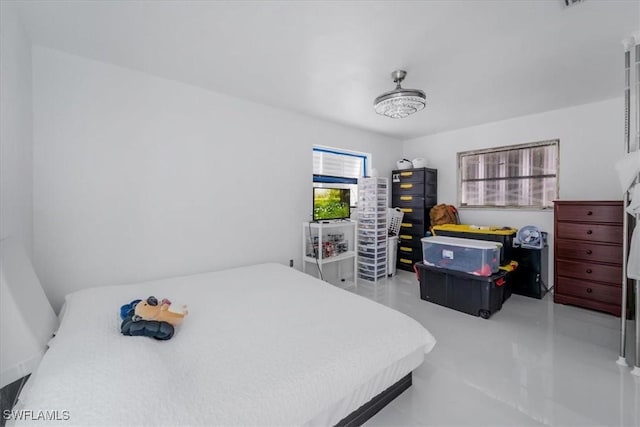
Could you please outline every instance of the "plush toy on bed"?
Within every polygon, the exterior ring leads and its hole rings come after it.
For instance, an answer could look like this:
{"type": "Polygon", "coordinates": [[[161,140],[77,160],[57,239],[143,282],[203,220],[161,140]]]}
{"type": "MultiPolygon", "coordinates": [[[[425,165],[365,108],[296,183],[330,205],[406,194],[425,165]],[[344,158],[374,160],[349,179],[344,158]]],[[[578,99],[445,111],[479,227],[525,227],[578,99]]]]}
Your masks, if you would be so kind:
{"type": "Polygon", "coordinates": [[[153,296],[151,296],[145,300],[140,301],[136,306],[134,320],[153,320],[166,322],[176,326],[180,324],[188,313],[188,311],[185,305],[182,306],[176,310],[168,299],[164,299],[159,303],[157,299],[153,296]]]}
{"type": "Polygon", "coordinates": [[[168,299],[164,299],[159,303],[155,296],[151,296],[145,300],[135,300],[128,304],[122,306],[120,310],[121,317],[123,321],[121,325],[121,331],[123,335],[138,336],[148,336],[160,340],[167,340],[172,337],[175,331],[174,326],[179,325],[188,313],[186,306],[181,306],[178,310],[174,310],[171,303],[168,299]]]}

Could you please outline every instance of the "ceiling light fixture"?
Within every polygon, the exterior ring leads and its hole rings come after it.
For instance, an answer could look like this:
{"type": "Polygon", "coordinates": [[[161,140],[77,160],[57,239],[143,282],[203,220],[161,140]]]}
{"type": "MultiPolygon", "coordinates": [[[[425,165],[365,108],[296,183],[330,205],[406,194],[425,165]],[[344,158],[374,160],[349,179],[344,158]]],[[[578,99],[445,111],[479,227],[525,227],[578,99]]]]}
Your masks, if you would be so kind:
{"type": "Polygon", "coordinates": [[[396,89],[385,93],[377,97],[374,102],[374,106],[376,113],[397,119],[406,117],[424,108],[426,104],[426,95],[422,90],[414,89],[403,89],[400,84],[406,76],[406,71],[402,70],[397,70],[391,73],[393,81],[397,84],[396,89]]]}

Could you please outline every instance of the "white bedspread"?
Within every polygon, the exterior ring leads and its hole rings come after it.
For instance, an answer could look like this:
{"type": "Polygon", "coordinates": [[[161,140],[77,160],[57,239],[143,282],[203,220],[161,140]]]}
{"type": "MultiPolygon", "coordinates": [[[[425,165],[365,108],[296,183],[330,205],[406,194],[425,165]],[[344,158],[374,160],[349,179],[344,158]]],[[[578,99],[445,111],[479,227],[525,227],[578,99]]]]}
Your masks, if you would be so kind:
{"type": "Polygon", "coordinates": [[[113,286],[83,290],[67,296],[65,314],[59,330],[41,364],[23,392],[17,409],[35,411],[68,411],[69,420],[55,423],[62,425],[302,425],[311,421],[325,409],[364,384],[384,368],[420,349],[427,354],[435,344],[434,338],[416,321],[401,313],[278,264],[263,264],[243,268],[122,286],[113,286]],[[188,304],[189,314],[172,339],[168,341],[120,335],[119,309],[121,305],[150,295],[188,304]]]}

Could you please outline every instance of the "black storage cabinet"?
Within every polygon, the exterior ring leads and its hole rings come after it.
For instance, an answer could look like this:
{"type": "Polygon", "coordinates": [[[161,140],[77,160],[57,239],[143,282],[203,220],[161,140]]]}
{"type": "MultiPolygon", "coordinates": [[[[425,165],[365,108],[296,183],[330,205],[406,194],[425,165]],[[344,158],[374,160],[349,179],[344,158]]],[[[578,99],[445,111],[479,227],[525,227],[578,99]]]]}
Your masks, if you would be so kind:
{"type": "Polygon", "coordinates": [[[416,272],[419,277],[421,299],[441,305],[462,312],[487,319],[502,308],[504,297],[504,288],[507,282],[507,272],[501,271],[489,277],[483,277],[451,270],[428,266],[419,261],[416,265],[416,272]]]}
{"type": "Polygon", "coordinates": [[[540,249],[514,248],[514,258],[518,263],[517,269],[511,273],[511,281],[513,293],[538,299],[542,299],[548,291],[545,281],[548,276],[548,247],[545,246],[540,249]]]}
{"type": "Polygon", "coordinates": [[[397,268],[409,271],[413,271],[415,263],[422,260],[422,247],[421,240],[431,226],[429,214],[431,208],[437,204],[437,170],[429,168],[414,168],[403,170],[392,170],[392,207],[399,207],[404,213],[399,235],[399,242],[397,262],[397,268]]]}

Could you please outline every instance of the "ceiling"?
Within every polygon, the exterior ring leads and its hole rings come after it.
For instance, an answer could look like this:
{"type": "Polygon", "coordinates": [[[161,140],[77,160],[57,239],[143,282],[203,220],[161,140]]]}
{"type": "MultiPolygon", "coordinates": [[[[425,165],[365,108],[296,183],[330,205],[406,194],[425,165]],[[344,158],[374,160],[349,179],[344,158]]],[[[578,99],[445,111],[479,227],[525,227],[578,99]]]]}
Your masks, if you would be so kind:
{"type": "Polygon", "coordinates": [[[57,1],[21,1],[19,11],[33,43],[160,76],[219,92],[403,139],[621,96],[623,88],[622,40],[640,29],[640,0],[587,0],[567,8],[563,0],[461,1],[57,1]],[[408,71],[403,87],[423,89],[427,95],[427,108],[407,118],[396,120],[374,114],[372,105],[374,97],[395,87],[389,74],[397,68],[408,71]]]}

